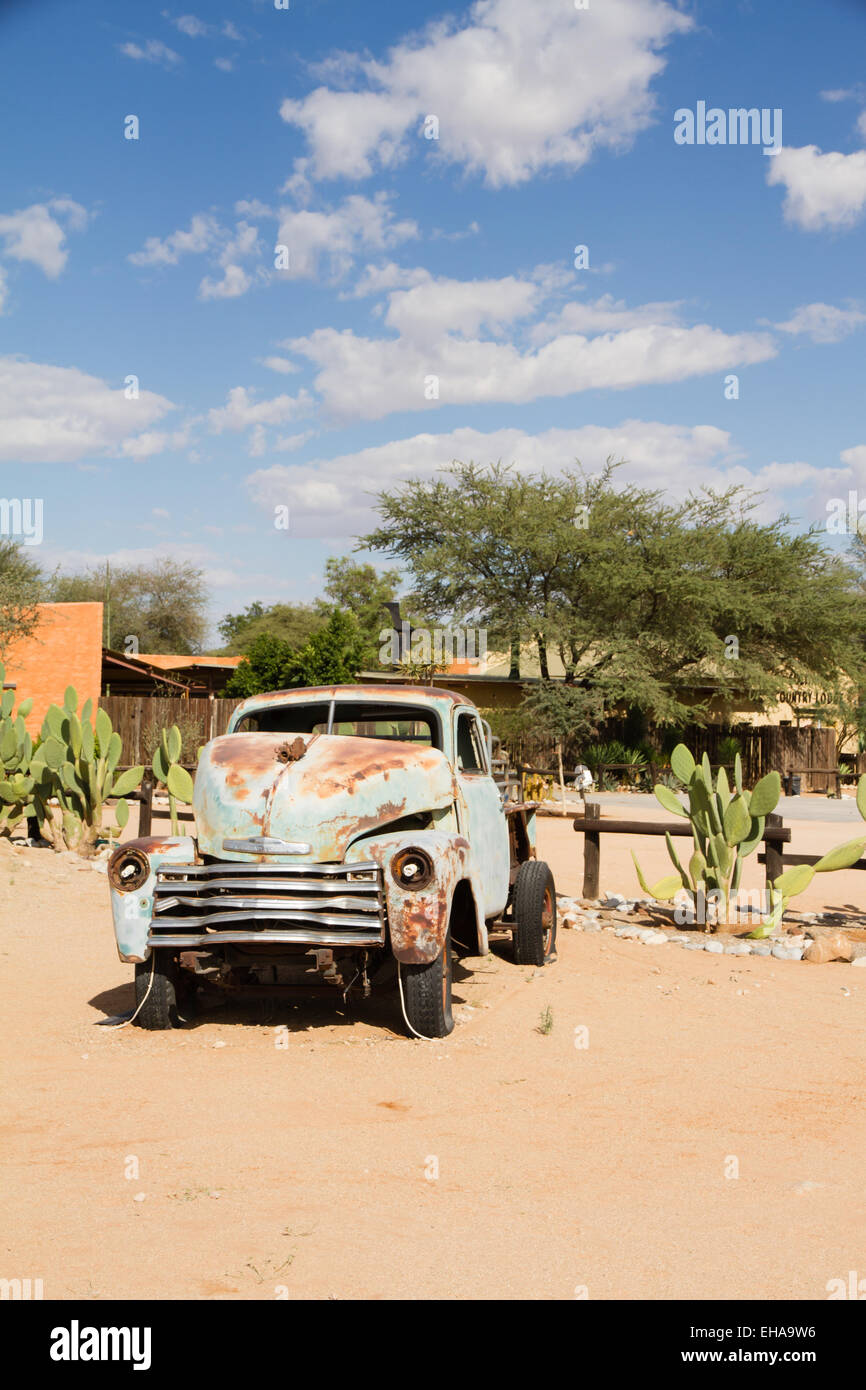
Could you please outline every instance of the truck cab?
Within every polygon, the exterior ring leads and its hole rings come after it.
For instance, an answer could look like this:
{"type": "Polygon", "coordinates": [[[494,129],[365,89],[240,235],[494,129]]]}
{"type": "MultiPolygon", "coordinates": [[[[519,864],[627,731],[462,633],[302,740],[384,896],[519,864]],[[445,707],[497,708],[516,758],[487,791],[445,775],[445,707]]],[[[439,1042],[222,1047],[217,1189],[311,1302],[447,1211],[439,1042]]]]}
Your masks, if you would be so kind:
{"type": "Polygon", "coordinates": [[[380,985],[394,987],[408,1031],[426,1039],[446,1036],[452,1030],[451,967],[454,951],[484,954],[492,931],[511,931],[517,961],[542,965],[555,955],[555,890],[549,868],[535,857],[535,805],[506,799],[492,771],[490,730],[471,701],[447,690],[414,686],[361,685],[295,689],[253,696],[234,710],[227,733],[202,748],[194,785],[195,836],[147,837],[119,846],[108,865],[117,951],[136,968],[136,1023],[166,1029],[187,1016],[200,983],[243,994],[315,987],[365,993],[380,985]]]}

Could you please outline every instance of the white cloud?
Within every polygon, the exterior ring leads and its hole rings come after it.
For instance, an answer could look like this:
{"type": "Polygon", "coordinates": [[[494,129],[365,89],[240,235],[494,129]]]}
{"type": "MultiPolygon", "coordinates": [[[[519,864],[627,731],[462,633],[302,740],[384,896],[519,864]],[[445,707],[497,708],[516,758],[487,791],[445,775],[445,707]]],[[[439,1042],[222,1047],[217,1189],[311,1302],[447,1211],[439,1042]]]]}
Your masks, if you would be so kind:
{"type": "Polygon", "coordinates": [[[194,38],[207,35],[210,27],[194,15],[188,14],[172,19],[171,23],[182,33],[188,37],[194,38]]]}
{"type": "Polygon", "coordinates": [[[224,564],[224,556],[197,542],[180,540],[175,534],[172,539],[150,547],[120,547],[104,551],[94,551],[44,546],[43,551],[46,564],[51,568],[59,566],[65,574],[104,567],[106,560],[117,568],[145,566],[164,559],[191,564],[203,570],[205,585],[216,588],[245,589],[248,584],[272,582],[269,577],[230,569],[224,564]]]}
{"type": "Polygon", "coordinates": [[[262,360],[262,365],[280,374],[290,374],[298,372],[300,370],[298,366],[287,359],[279,356],[270,356],[262,360]]]}
{"type": "Polygon", "coordinates": [[[162,239],[155,237],[148,238],[142,250],[131,254],[128,258],[133,264],[141,266],[177,264],[181,257],[188,254],[211,254],[223,273],[221,279],[203,278],[199,287],[199,297],[204,300],[236,297],[245,293],[253,282],[253,277],[238,262],[259,255],[261,247],[257,228],[243,220],[237,223],[234,234],[228,231],[211,214],[199,214],[193,217],[188,230],[181,229],[162,239]]]}
{"type": "Polygon", "coordinates": [[[767,181],[769,185],[783,184],[785,191],[783,209],[786,220],[808,231],[851,228],[856,223],[866,208],[866,151],[859,151],[848,155],[838,152],[823,153],[817,146],[810,145],[801,148],[783,147],[774,158],[768,161],[767,181]]]}
{"type": "Polygon", "coordinates": [[[278,436],[271,445],[271,451],[283,453],[296,451],[316,436],[317,430],[308,430],[300,433],[286,436],[278,436]]]}
{"type": "Polygon", "coordinates": [[[859,135],[866,141],[866,111],[862,111],[858,116],[856,124],[856,128],[859,135]]]}
{"type": "Polygon", "coordinates": [[[575,314],[593,320],[594,335],[547,327],[548,342],[524,350],[514,342],[461,336],[447,330],[449,326],[472,333],[483,323],[495,330],[535,308],[539,295],[537,283],[509,278],[498,282],[431,281],[390,295],[387,322],[406,331],[396,338],[363,338],[351,331],[322,328],[305,337],[287,340],[281,346],[307,358],[316,368],[315,388],[336,418],[360,417],[372,420],[400,410],[436,408],[439,404],[523,403],[547,396],[559,397],[590,389],[617,389],[672,382],[765,360],[775,355],[776,347],[767,333],[728,334],[707,324],[682,326],[669,303],[630,310],[605,298],[592,306],[575,306],[575,314]],[[443,285],[441,307],[436,298],[443,285]]]}
{"type": "Polygon", "coordinates": [[[843,463],[856,472],[862,477],[866,477],[866,444],[852,447],[841,452],[840,457],[843,463]]]}
{"type": "Polygon", "coordinates": [[[188,448],[193,424],[198,423],[199,416],[194,420],[189,420],[177,430],[168,432],[162,431],[147,431],[123,441],[120,452],[123,457],[142,459],[154,456],[169,450],[179,450],[188,448]]]}
{"type": "Polygon", "coordinates": [[[356,257],[363,252],[386,250],[418,235],[417,223],[407,219],[396,221],[387,193],[379,193],[372,200],[356,194],[346,198],[342,204],[330,211],[281,209],[277,244],[287,246],[289,253],[289,269],[281,274],[288,278],[313,278],[319,273],[322,262],[326,263],[328,274],[337,279],[349,270],[356,257]]]}
{"type": "Polygon", "coordinates": [[[630,308],[622,301],[615,301],[612,295],[607,294],[591,302],[571,301],[558,312],[532,329],[531,338],[536,344],[548,341],[563,333],[575,332],[585,334],[616,332],[653,325],[673,326],[680,323],[681,301],[658,301],[630,308]]]}
{"type": "Polygon", "coordinates": [[[840,341],[866,323],[866,313],[856,308],[844,309],[817,302],[797,308],[789,320],[772,325],[778,330],[796,335],[805,334],[816,343],[834,343],[840,341]]]}
{"type": "Polygon", "coordinates": [[[392,261],[380,266],[368,264],[347,297],[361,298],[382,293],[394,289],[410,288],[415,285],[427,282],[432,279],[430,272],[422,268],[403,268],[392,261]]]}
{"type": "Polygon", "coordinates": [[[7,285],[6,274],[2,267],[0,267],[0,314],[2,314],[7,296],[7,285]]]}
{"type": "Polygon", "coordinates": [[[439,19],[392,49],[385,61],[352,59],[340,65],[344,85],[363,73],[367,90],[338,90],[322,85],[302,100],[285,100],[279,110],[283,120],[304,130],[310,146],[310,160],[296,170],[303,178],[366,177],[405,158],[412,138],[422,148],[485,178],[490,186],[516,185],[545,170],[575,171],[599,148],[622,148],[653,120],[654,104],[650,85],[666,65],[660,51],[674,36],[691,30],[692,20],[664,0],[609,0],[582,11],[562,0],[477,0],[465,20],[439,19]],[[429,113],[440,117],[439,141],[424,140],[421,126],[429,113]]]}
{"type": "Polygon", "coordinates": [[[81,205],[68,198],[56,198],[45,203],[35,204],[6,215],[0,215],[0,237],[4,238],[4,255],[20,261],[26,261],[38,265],[49,278],[57,278],[65,267],[68,257],[65,241],[68,230],[81,230],[86,224],[89,215],[81,205]],[[66,219],[66,228],[58,218],[66,219]]]}
{"type": "Polygon", "coordinates": [[[168,399],[149,391],[141,391],[137,399],[127,399],[122,387],[112,388],[106,382],[74,368],[60,367],[9,356],[0,358],[0,461],[19,463],[74,462],[89,454],[122,453],[125,439],[147,428],[175,407],[168,399]]]}
{"type": "Polygon", "coordinates": [[[500,335],[506,326],[533,313],[544,292],[537,284],[511,276],[500,279],[465,281],[431,277],[408,289],[390,293],[385,322],[403,337],[416,342],[429,342],[432,337],[450,332],[466,337],[484,330],[500,335]]]}
{"type": "Polygon", "coordinates": [[[233,62],[229,59],[220,57],[214,60],[214,66],[221,71],[228,72],[233,71],[233,62]]]}
{"type": "Polygon", "coordinates": [[[199,289],[199,297],[204,300],[237,297],[244,294],[252,284],[252,278],[243,268],[237,265],[230,264],[226,266],[222,280],[214,281],[205,276],[201,282],[199,289]]]}
{"type": "Polygon", "coordinates": [[[144,61],[161,65],[170,68],[182,63],[180,55],[159,40],[148,40],[143,47],[138,44],[131,42],[119,45],[120,51],[126,56],[137,61],[144,61]]]}
{"type": "Polygon", "coordinates": [[[311,404],[309,394],[303,390],[295,397],[283,394],[268,400],[254,402],[254,392],[238,385],[228,392],[225,406],[209,410],[208,418],[210,427],[214,433],[239,432],[260,425],[280,425],[308,412],[311,404]]]}
{"type": "Polygon", "coordinates": [[[189,230],[178,230],[164,239],[153,236],[147,239],[143,249],[128,256],[129,261],[136,265],[176,265],[183,254],[202,254],[214,246],[221,234],[220,224],[211,215],[201,214],[192,217],[189,230]]]}
{"type": "Polygon", "coordinates": [[[702,482],[723,484],[734,472],[752,477],[737,465],[738,456],[727,431],[708,425],[690,427],[628,419],[617,427],[586,426],[575,429],[551,429],[535,436],[514,428],[485,433],[468,427],[441,434],[424,433],[345,455],[298,464],[280,464],[254,472],[245,480],[253,500],[267,510],[280,501],[292,507],[293,525],[298,534],[330,536],[359,534],[374,524],[371,494],[418,476],[429,477],[455,460],[515,464],[520,471],[557,473],[579,461],[587,472],[599,471],[609,456],[628,460],[619,477],[683,491],[699,476],[702,482]]]}

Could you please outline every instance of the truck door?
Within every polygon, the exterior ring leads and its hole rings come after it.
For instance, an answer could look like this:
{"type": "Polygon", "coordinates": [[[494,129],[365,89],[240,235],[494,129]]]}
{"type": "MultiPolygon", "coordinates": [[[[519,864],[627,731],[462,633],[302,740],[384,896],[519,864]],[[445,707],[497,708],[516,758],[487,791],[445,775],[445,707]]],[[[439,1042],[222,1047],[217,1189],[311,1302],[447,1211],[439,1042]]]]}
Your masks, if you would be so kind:
{"type": "Polygon", "coordinates": [[[480,718],[474,711],[458,710],[455,717],[455,759],[461,818],[465,823],[464,833],[469,842],[472,867],[482,888],[484,917],[489,920],[503,910],[508,898],[510,879],[510,849],[505,814],[500,792],[493,780],[488,761],[488,751],[480,718]]]}

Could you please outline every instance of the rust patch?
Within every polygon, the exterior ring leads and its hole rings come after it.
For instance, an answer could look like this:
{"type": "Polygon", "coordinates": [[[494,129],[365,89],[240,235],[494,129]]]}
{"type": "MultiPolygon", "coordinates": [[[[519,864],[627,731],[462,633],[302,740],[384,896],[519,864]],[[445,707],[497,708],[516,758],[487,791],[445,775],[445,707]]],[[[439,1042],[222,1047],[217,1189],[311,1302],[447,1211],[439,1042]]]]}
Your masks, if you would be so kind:
{"type": "Polygon", "coordinates": [[[147,854],[154,853],[162,849],[177,846],[182,842],[176,837],[156,836],[138,838],[125,843],[121,848],[125,850],[138,849],[147,854]]]}
{"type": "Polygon", "coordinates": [[[277,747],[282,741],[279,737],[271,734],[248,733],[223,736],[213,741],[209,749],[209,759],[212,764],[225,769],[225,784],[233,788],[243,787],[248,777],[262,776],[273,770],[277,747]]]}
{"type": "Polygon", "coordinates": [[[300,760],[307,751],[307,746],[302,737],[298,736],[291,742],[287,740],[278,745],[275,754],[277,761],[284,764],[288,764],[300,760]]]}
{"type": "Polygon", "coordinates": [[[304,789],[313,791],[323,799],[343,791],[356,792],[359,783],[380,775],[386,782],[392,773],[412,769],[432,773],[440,767],[442,755],[438,750],[399,746],[395,749],[390,741],[352,736],[337,738],[319,751],[314,763],[308,771],[304,768],[304,789]]]}

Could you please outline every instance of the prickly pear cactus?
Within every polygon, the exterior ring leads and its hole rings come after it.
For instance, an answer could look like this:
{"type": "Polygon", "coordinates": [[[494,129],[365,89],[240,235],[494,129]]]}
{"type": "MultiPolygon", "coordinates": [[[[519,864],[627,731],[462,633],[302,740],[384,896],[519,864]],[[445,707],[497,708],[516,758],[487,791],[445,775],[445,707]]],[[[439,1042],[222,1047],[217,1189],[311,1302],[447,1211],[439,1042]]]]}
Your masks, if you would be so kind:
{"type": "Polygon", "coordinates": [[[179,823],[176,803],[191,804],[193,797],[193,780],[190,774],[179,762],[182,750],[182,735],[177,725],[172,725],[169,729],[162,729],[160,743],[153,754],[152,765],[155,781],[164,786],[168,794],[172,829],[172,835],[179,835],[179,823]]]}
{"type": "Polygon", "coordinates": [[[0,759],[0,835],[10,835],[13,828],[24,819],[35,814],[33,795],[34,780],[30,774],[30,766],[33,744],[24,722],[33,705],[32,699],[24,700],[15,711],[15,691],[2,689],[5,679],[5,668],[0,662],[0,759]]]}
{"type": "MultiPolygon", "coordinates": [[[[642,889],[655,899],[672,900],[683,888],[689,896],[692,918],[702,921],[708,900],[716,903],[718,923],[730,923],[735,896],[739,890],[744,860],[756,850],[763,837],[766,818],[775,809],[781,794],[781,779],[777,771],[765,775],[751,791],[743,787],[741,758],[738,752],[734,765],[734,788],[730,787],[725,769],[720,767],[714,783],[709,758],[705,752],[699,765],[684,744],[678,744],[671,754],[671,770],[688,792],[688,806],[684,805],[674,791],[660,784],[653,789],[657,799],[667,812],[690,820],[694,849],[685,867],[679,859],[670,833],[666,835],[667,850],[676,871],[651,887],[646,882],[635,854],[631,852],[642,889]]],[[[815,865],[796,865],[784,871],[769,887],[769,915],[750,936],[759,938],[770,934],[779,924],[791,897],[802,892],[816,874],[852,866],[866,850],[866,837],[847,842],[824,855],[815,865]]],[[[866,773],[858,784],[857,803],[861,816],[866,820],[866,773]]]]}
{"type": "Polygon", "coordinates": [[[92,700],[86,701],[79,716],[77,691],[71,686],[65,691],[63,706],[53,705],[47,710],[38,746],[31,761],[37,810],[45,835],[59,848],[73,848],[83,855],[92,854],[98,840],[118,833],[128,821],[129,809],[125,796],[140,785],[144,769],[140,765],[119,773],[117,769],[122,751],[122,741],[106,711],[100,708],[92,718],[92,700]],[[103,825],[104,808],[109,798],[119,798],[115,807],[118,829],[104,830],[103,825]],[[55,798],[60,808],[59,836],[48,802],[55,798]]]}

